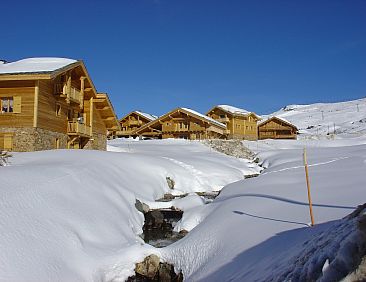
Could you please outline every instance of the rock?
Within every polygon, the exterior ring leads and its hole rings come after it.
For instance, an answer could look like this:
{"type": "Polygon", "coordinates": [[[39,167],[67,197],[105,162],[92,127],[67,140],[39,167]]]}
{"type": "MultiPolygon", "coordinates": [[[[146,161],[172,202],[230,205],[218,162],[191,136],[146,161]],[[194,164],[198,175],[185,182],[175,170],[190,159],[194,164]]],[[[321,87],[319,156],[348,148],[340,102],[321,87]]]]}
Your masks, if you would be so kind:
{"type": "Polygon", "coordinates": [[[174,270],[174,266],[170,264],[166,263],[161,263],[159,257],[153,254],[145,258],[143,262],[137,263],[135,269],[135,275],[128,278],[128,282],[156,281],[163,282],[183,282],[183,275],[180,271],[177,275],[174,270]]]}
{"type": "Polygon", "coordinates": [[[178,233],[183,236],[184,236],[188,234],[189,232],[187,230],[183,229],[178,233]]]}
{"type": "Polygon", "coordinates": [[[154,210],[149,212],[145,215],[145,226],[150,226],[154,228],[159,228],[163,225],[164,221],[164,217],[162,213],[158,210],[154,210]]]}
{"type": "Polygon", "coordinates": [[[218,152],[223,153],[227,155],[237,157],[237,158],[252,159],[254,158],[254,153],[244,146],[241,140],[235,139],[230,140],[214,139],[207,139],[209,140],[204,140],[203,143],[204,144],[209,147],[218,152]]]}
{"type": "Polygon", "coordinates": [[[175,181],[170,177],[166,177],[166,179],[168,186],[170,189],[174,189],[175,183],[175,181]]]}
{"type": "Polygon", "coordinates": [[[137,199],[136,200],[135,206],[137,210],[143,213],[145,213],[149,212],[150,209],[148,205],[144,203],[143,203],[137,199]]]}
{"type": "Polygon", "coordinates": [[[145,258],[143,262],[139,263],[136,264],[135,272],[138,274],[151,279],[155,278],[155,277],[159,271],[160,259],[159,257],[153,254],[145,258]]]}

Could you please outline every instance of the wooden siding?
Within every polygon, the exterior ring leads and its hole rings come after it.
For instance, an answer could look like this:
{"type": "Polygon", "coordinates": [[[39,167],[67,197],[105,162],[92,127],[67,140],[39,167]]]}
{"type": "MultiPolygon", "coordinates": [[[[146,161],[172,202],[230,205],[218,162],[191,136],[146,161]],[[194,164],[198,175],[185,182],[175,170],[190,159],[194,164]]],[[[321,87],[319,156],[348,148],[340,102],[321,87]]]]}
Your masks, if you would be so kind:
{"type": "Polygon", "coordinates": [[[297,134],[297,130],[295,126],[290,125],[278,119],[271,119],[269,121],[259,125],[258,128],[258,135],[259,139],[296,139],[297,134]]]}
{"type": "Polygon", "coordinates": [[[147,124],[136,131],[136,135],[144,136],[148,137],[171,138],[198,139],[221,138],[225,134],[226,129],[216,124],[203,119],[181,109],[176,109],[163,116],[158,119],[147,124]]]}
{"type": "Polygon", "coordinates": [[[11,97],[18,97],[13,100],[18,100],[20,103],[20,112],[16,113],[0,113],[0,127],[33,127],[33,122],[34,100],[35,86],[34,82],[30,81],[0,81],[0,98],[11,97]]]}
{"type": "Polygon", "coordinates": [[[121,127],[121,131],[118,131],[117,134],[119,136],[133,136],[136,130],[140,128],[146,124],[150,122],[150,120],[141,115],[140,115],[135,112],[131,112],[126,116],[119,121],[121,127]]]}
{"type": "Polygon", "coordinates": [[[252,140],[258,140],[257,125],[258,118],[254,114],[242,115],[235,115],[216,107],[206,114],[208,116],[220,122],[225,124],[227,127],[227,135],[229,139],[234,138],[252,140]]]}
{"type": "Polygon", "coordinates": [[[91,102],[93,100],[86,100],[84,104],[84,111],[86,114],[86,124],[91,126],[92,128],[93,133],[97,133],[106,135],[107,129],[101,117],[99,112],[96,107],[95,103],[91,102]],[[91,112],[91,103],[93,108],[91,112]],[[92,117],[92,123],[89,122],[91,122],[90,118],[92,117]]]}

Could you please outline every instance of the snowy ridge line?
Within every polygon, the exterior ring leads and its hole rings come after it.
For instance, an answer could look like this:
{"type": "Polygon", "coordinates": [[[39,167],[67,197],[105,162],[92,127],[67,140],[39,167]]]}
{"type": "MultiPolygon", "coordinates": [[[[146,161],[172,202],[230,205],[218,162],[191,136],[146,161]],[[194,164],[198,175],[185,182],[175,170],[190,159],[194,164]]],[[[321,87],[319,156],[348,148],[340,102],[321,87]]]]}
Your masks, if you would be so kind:
{"type": "MultiPolygon", "coordinates": [[[[310,204],[306,202],[302,202],[295,200],[285,198],[272,195],[258,194],[252,193],[254,194],[248,193],[246,194],[235,195],[228,197],[221,197],[214,200],[217,202],[221,202],[238,198],[245,197],[254,197],[270,199],[298,205],[307,206],[310,204]]],[[[314,203],[312,204],[314,207],[331,208],[350,209],[354,210],[357,206],[344,206],[338,205],[320,204],[314,203]]]]}
{"type": "MultiPolygon", "coordinates": [[[[318,163],[313,164],[309,164],[308,167],[311,167],[324,165],[332,163],[338,161],[350,158],[348,157],[341,157],[329,161],[318,163]]],[[[267,172],[262,173],[262,175],[270,174],[290,170],[301,168],[304,168],[304,165],[300,165],[302,166],[297,166],[293,167],[285,168],[279,170],[267,172]]]]}

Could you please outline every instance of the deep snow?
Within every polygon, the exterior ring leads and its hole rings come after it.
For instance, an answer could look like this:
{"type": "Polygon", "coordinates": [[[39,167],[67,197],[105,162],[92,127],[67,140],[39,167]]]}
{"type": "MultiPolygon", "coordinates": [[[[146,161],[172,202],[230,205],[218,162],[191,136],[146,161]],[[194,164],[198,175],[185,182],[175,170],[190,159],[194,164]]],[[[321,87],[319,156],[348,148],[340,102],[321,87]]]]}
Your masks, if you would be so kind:
{"type": "MultiPolygon", "coordinates": [[[[346,120],[340,125],[339,134],[328,140],[326,134],[328,121],[322,123],[317,132],[312,128],[303,133],[301,140],[265,140],[256,142],[248,141],[243,143],[257,153],[265,169],[259,177],[244,180],[244,175],[256,174],[262,169],[250,161],[227,156],[216,152],[197,141],[173,140],[146,140],[120,139],[109,142],[109,152],[74,150],[59,150],[29,153],[14,153],[9,166],[0,167],[0,281],[123,281],[133,273],[135,262],[142,261],[145,256],[154,253],[183,271],[186,281],[261,281],[294,279],[311,275],[314,269],[332,269],[338,261],[347,260],[348,244],[357,234],[352,223],[340,219],[353,211],[356,206],[365,202],[366,164],[366,140],[363,122],[351,124],[359,118],[354,102],[323,106],[329,108],[329,115],[334,114],[333,120],[346,120]],[[183,229],[190,231],[183,239],[165,248],[157,249],[145,244],[139,235],[142,231],[143,215],[134,208],[136,199],[155,207],[174,205],[184,210],[183,220],[176,225],[176,231],[183,229]],[[316,225],[310,228],[302,153],[307,146],[310,180],[316,225]],[[205,205],[203,200],[191,192],[221,190],[221,194],[211,204],[205,205]],[[189,194],[186,198],[166,203],[156,203],[155,200],[162,197],[164,193],[189,194]],[[174,191],[168,187],[166,176],[175,180],[174,191]],[[313,137],[321,131],[323,135],[313,137]]],[[[294,120],[287,118],[298,126],[310,111],[316,111],[314,105],[303,107],[293,106],[294,120]]],[[[317,124],[319,117],[314,114],[317,118],[306,121],[317,124]]]]}

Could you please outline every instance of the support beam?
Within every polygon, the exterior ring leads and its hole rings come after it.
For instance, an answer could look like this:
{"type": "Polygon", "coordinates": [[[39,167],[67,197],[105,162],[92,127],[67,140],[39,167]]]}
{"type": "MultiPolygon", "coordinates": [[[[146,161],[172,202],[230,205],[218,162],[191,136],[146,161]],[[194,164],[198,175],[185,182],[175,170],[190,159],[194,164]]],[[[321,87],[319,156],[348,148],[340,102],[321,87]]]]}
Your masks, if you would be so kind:
{"type": "Polygon", "coordinates": [[[67,78],[67,86],[66,91],[67,91],[66,95],[67,93],[66,101],[69,105],[70,103],[71,87],[71,73],[68,73],[67,78]]]}
{"type": "Polygon", "coordinates": [[[35,129],[38,125],[38,114],[39,96],[39,80],[37,80],[35,86],[34,106],[33,122],[33,126],[35,129]]]}
{"type": "Polygon", "coordinates": [[[85,81],[86,77],[82,76],[83,77],[80,77],[81,86],[80,87],[81,91],[80,92],[80,109],[83,109],[84,105],[84,95],[85,81]]]}

